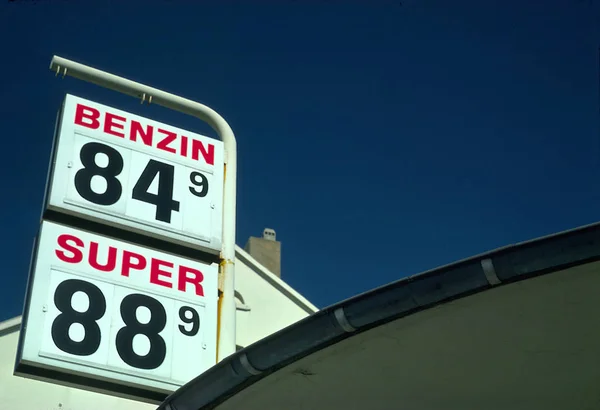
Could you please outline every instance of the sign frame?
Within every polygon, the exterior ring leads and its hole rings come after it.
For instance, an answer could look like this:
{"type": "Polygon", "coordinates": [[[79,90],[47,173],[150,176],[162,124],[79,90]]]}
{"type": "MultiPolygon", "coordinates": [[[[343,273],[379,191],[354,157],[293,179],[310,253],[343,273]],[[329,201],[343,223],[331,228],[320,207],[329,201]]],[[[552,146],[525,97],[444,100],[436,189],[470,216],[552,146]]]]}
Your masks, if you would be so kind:
{"type": "MultiPolygon", "coordinates": [[[[93,282],[103,281],[74,269],[69,272],[63,265],[48,262],[49,254],[56,254],[56,247],[48,246],[48,241],[54,238],[52,231],[75,232],[82,236],[101,238],[109,243],[122,245],[136,249],[144,249],[152,254],[160,254],[180,261],[186,259],[181,256],[131,243],[92,232],[50,221],[45,221],[40,224],[40,231],[34,242],[22,322],[15,365],[14,374],[20,376],[146,402],[155,404],[161,402],[170,394],[189,380],[182,380],[178,383],[167,383],[159,381],[160,376],[149,376],[152,372],[145,375],[131,372],[127,374],[115,368],[92,366],[75,361],[40,352],[44,344],[42,332],[48,329],[48,320],[45,316],[50,312],[47,293],[56,289],[48,286],[52,271],[93,282]]],[[[198,344],[199,351],[205,349],[205,357],[213,357],[216,364],[217,322],[217,286],[218,264],[187,260],[192,264],[205,266],[214,277],[207,281],[204,293],[204,303],[207,308],[205,319],[213,316],[212,324],[199,322],[199,326],[209,326],[209,334],[202,334],[203,340],[208,337],[212,342],[212,347],[203,342],[198,344]]],[[[128,286],[105,279],[106,284],[126,289],[128,286]]],[[[189,298],[179,299],[170,296],[175,302],[195,304],[189,298]]],[[[177,328],[177,319],[170,319],[171,329],[177,328]]],[[[198,375],[215,364],[210,359],[211,365],[205,369],[198,369],[198,375]]],[[[133,287],[136,291],[147,294],[148,290],[133,287]]],[[[158,293],[151,291],[149,295],[162,297],[159,289],[158,293]]],[[[106,306],[108,315],[111,308],[107,300],[106,306]]],[[[110,334],[107,343],[112,341],[110,334]]],[[[175,349],[174,344],[167,348],[175,349]]],[[[87,308],[91,309],[91,301],[87,308]]]]}
{"type": "MultiPolygon", "coordinates": [[[[181,238],[165,237],[160,231],[146,236],[147,230],[134,228],[122,229],[123,225],[118,223],[108,224],[105,218],[94,219],[71,215],[49,209],[49,191],[54,175],[55,148],[53,151],[48,183],[46,187],[42,220],[48,220],[75,227],[82,227],[87,230],[126,240],[132,243],[143,243],[151,248],[162,249],[168,252],[202,260],[219,261],[219,302],[220,312],[218,324],[217,361],[221,361],[235,352],[236,314],[234,291],[235,261],[237,161],[237,147],[236,138],[231,127],[221,115],[206,105],[73,61],[54,55],[48,68],[57,74],[62,73],[63,78],[67,75],[112,90],[141,99],[142,104],[146,101],[195,117],[208,124],[218,135],[223,145],[222,213],[218,216],[222,218],[222,233],[215,237],[222,242],[218,253],[202,251],[202,245],[196,246],[181,238]],[[225,167],[227,167],[227,178],[225,178],[225,167]]],[[[129,393],[123,393],[124,397],[137,398],[143,401],[156,402],[156,396],[149,398],[142,391],[141,394],[132,393],[128,386],[129,393]]],[[[120,396],[120,386],[106,386],[99,391],[107,391],[120,396]]],[[[60,384],[73,384],[68,381],[62,381],[55,375],[50,374],[46,380],[60,384]]],[[[30,274],[27,293],[27,301],[31,296],[30,287],[34,277],[30,274]]],[[[24,308],[23,320],[25,321],[29,307],[27,303],[24,308]]],[[[32,257],[32,265],[37,256],[35,248],[32,257]]],[[[19,353],[24,346],[19,340],[19,353]]],[[[27,328],[27,323],[23,321],[22,330],[27,328]]],[[[57,134],[52,147],[56,148],[57,134]]]]}
{"type": "MultiPolygon", "coordinates": [[[[72,94],[66,94],[60,110],[53,148],[52,157],[44,204],[44,219],[75,218],[106,226],[121,231],[113,236],[119,236],[135,234],[182,247],[192,248],[197,251],[218,257],[222,249],[223,217],[224,161],[225,153],[222,141],[185,130],[125,111],[76,96],[72,94]],[[122,152],[127,152],[150,160],[155,159],[174,168],[179,177],[175,181],[181,196],[181,173],[183,169],[210,176],[211,180],[208,197],[199,198],[198,202],[211,209],[205,212],[205,220],[210,226],[210,232],[207,236],[183,231],[184,229],[203,222],[193,218],[189,211],[185,213],[183,208],[193,200],[189,195],[178,200],[182,210],[170,213],[182,218],[186,217],[188,222],[181,221],[182,229],[172,229],[164,223],[151,223],[133,216],[104,211],[102,206],[84,205],[73,201],[73,182],[75,171],[71,169],[78,158],[74,158],[74,147],[82,138],[103,144],[122,152]],[[74,124],[75,107],[78,102],[99,110],[103,114],[109,113],[123,116],[129,121],[135,121],[153,126],[155,131],[161,127],[176,134],[180,138],[184,135],[189,146],[193,140],[208,142],[214,146],[214,162],[212,166],[190,158],[168,152],[162,152],[153,147],[147,146],[139,140],[135,141],[106,134],[101,120],[98,131],[74,124]]],[[[132,185],[125,182],[119,201],[124,206],[134,207],[131,195],[132,185]]],[[[125,164],[122,174],[126,174],[131,166],[129,162],[125,164]]],[[[190,190],[195,189],[194,185],[189,185],[190,190]]],[[[203,183],[206,177],[201,177],[203,183]]]]}

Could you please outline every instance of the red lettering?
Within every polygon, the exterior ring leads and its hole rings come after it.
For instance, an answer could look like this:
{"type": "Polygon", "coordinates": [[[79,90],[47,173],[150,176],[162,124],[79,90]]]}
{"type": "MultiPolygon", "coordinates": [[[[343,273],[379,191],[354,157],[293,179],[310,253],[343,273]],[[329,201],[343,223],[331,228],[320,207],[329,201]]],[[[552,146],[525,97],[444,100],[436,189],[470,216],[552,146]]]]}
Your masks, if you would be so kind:
{"type": "Polygon", "coordinates": [[[130,141],[137,141],[137,136],[139,135],[143,143],[148,146],[152,146],[153,128],[150,124],[147,127],[145,131],[143,127],[138,121],[132,120],[130,130],[130,141]]]}
{"type": "MultiPolygon", "coordinates": [[[[68,234],[62,234],[57,237],[57,248],[54,253],[62,261],[68,263],[79,263],[83,260],[85,248],[89,245],[89,252],[87,256],[90,267],[100,272],[113,272],[117,266],[118,253],[123,253],[120,265],[120,276],[129,278],[132,271],[145,272],[144,276],[148,274],[148,260],[141,254],[111,246],[106,246],[107,250],[106,256],[102,255],[103,263],[99,261],[99,248],[104,244],[92,241],[86,243],[76,236],[68,234]]],[[[173,279],[173,271],[177,268],[177,291],[187,292],[190,285],[194,286],[192,290],[198,296],[204,297],[203,281],[204,277],[203,273],[199,270],[185,266],[176,266],[173,262],[152,258],[149,263],[149,283],[172,289],[174,288],[173,279]]]]}
{"type": "Polygon", "coordinates": [[[188,283],[194,285],[197,296],[204,296],[203,287],[201,283],[204,279],[203,274],[199,271],[195,269],[183,266],[179,266],[178,285],[178,290],[185,292],[186,290],[186,286],[188,283]],[[190,277],[187,275],[189,274],[193,275],[190,277]]]}
{"type": "Polygon", "coordinates": [[[214,144],[208,144],[208,151],[202,142],[194,139],[192,139],[192,157],[195,161],[199,159],[199,152],[201,153],[203,158],[206,163],[210,165],[214,165],[214,144]]]}
{"type": "Polygon", "coordinates": [[[162,140],[158,142],[156,148],[165,151],[173,153],[176,153],[176,150],[173,148],[167,145],[171,143],[177,138],[177,134],[176,134],[172,132],[161,129],[156,130],[166,135],[166,137],[162,139],[162,140]]]}
{"type": "Polygon", "coordinates": [[[161,269],[160,266],[161,265],[172,268],[173,267],[173,263],[152,258],[151,262],[150,273],[150,283],[156,284],[162,286],[169,288],[172,288],[172,284],[168,282],[161,280],[158,276],[163,276],[171,279],[171,272],[166,271],[161,269]]]}
{"type": "Polygon", "coordinates": [[[155,127],[126,117],[108,112],[102,112],[97,109],[81,104],[77,104],[75,110],[75,124],[92,129],[100,129],[107,134],[122,138],[128,137],[131,142],[141,141],[144,145],[174,154],[178,154],[186,158],[191,158],[196,161],[203,161],[209,165],[215,165],[215,148],[214,144],[204,142],[160,128],[156,128],[156,132],[162,134],[154,140],[155,127]]]}
{"type": "Polygon", "coordinates": [[[188,139],[187,137],[182,135],[181,140],[181,154],[183,157],[187,157],[188,147],[188,139]]]}
{"type": "Polygon", "coordinates": [[[90,266],[100,271],[108,272],[113,271],[116,265],[116,257],[117,249],[111,246],[108,247],[108,252],[107,261],[105,265],[101,265],[98,261],[98,243],[94,242],[91,242],[90,247],[90,251],[88,259],[90,266]]]}
{"type": "Polygon", "coordinates": [[[124,138],[124,133],[121,131],[124,130],[124,123],[126,120],[126,118],[113,114],[107,112],[105,115],[104,130],[105,133],[113,135],[119,137],[124,138]],[[117,120],[123,122],[123,124],[120,124],[114,121],[117,120]],[[115,131],[112,127],[119,129],[120,131],[115,131]]]}
{"type": "Polygon", "coordinates": [[[98,129],[100,125],[98,118],[100,117],[100,112],[94,108],[86,106],[81,104],[77,104],[76,109],[74,122],[78,125],[93,129],[98,129]]]}
{"type": "Polygon", "coordinates": [[[121,273],[122,276],[129,277],[130,269],[143,270],[146,266],[146,260],[143,256],[136,253],[125,250],[123,252],[123,257],[121,273]],[[131,262],[134,258],[137,260],[136,263],[131,262]]]}
{"type": "Polygon", "coordinates": [[[72,254],[72,256],[67,256],[64,251],[56,249],[55,253],[58,258],[64,262],[71,263],[77,263],[81,262],[83,258],[83,254],[81,250],[75,247],[76,246],[81,247],[85,246],[82,240],[72,235],[66,234],[62,234],[57,238],[57,242],[59,246],[72,254]],[[76,245],[70,245],[69,242],[74,242],[76,245]]]}

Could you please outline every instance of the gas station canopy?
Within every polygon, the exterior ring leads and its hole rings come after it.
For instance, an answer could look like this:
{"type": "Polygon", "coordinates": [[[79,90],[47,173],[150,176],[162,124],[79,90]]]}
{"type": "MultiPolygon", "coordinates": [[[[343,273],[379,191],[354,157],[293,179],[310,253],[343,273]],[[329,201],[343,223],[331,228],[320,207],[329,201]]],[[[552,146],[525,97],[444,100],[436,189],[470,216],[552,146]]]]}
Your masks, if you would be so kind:
{"type": "Polygon", "coordinates": [[[446,410],[484,409],[489,410],[598,410],[600,406],[600,223],[500,249],[398,281],[331,306],[236,353],[179,389],[161,404],[160,410],[358,409],[379,410],[403,409],[446,410]]]}

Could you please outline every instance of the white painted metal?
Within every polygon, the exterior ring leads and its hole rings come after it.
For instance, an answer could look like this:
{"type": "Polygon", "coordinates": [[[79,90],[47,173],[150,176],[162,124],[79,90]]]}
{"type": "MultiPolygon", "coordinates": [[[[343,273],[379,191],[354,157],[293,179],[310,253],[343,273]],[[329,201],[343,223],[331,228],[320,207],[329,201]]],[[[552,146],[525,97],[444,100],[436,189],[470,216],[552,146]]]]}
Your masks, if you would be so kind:
{"type": "Polygon", "coordinates": [[[35,377],[48,378],[43,368],[78,376],[82,387],[92,387],[102,390],[94,381],[102,380],[168,394],[214,365],[216,354],[218,265],[214,263],[210,265],[50,222],[43,221],[41,229],[25,318],[26,328],[22,336],[23,349],[16,369],[19,375],[21,363],[42,370],[33,372],[35,377]],[[158,357],[154,364],[146,366],[143,359],[135,355],[158,357]],[[150,348],[157,354],[148,354],[150,348]]]}
{"type": "Polygon", "coordinates": [[[222,297],[219,321],[218,356],[219,361],[235,352],[235,321],[236,317],[234,292],[235,284],[235,235],[236,211],[237,144],[234,134],[228,123],[216,112],[203,104],[96,69],[58,56],[53,56],[49,69],[64,76],[68,75],[153,103],[194,116],[208,123],[218,134],[224,144],[226,169],[224,187],[223,236],[222,255],[222,278],[221,283],[222,297]]]}
{"type": "Polygon", "coordinates": [[[67,95],[63,106],[51,181],[48,208],[145,234],[150,234],[161,239],[195,247],[211,253],[221,252],[223,201],[223,143],[219,141],[71,95],[67,95]],[[161,170],[144,182],[151,183],[147,192],[159,195],[158,187],[173,192],[167,196],[176,202],[176,208],[165,213],[163,208],[135,197],[133,189],[149,169],[161,170]],[[98,203],[110,193],[109,186],[119,188],[110,203],[98,203]],[[86,194],[88,187],[92,188],[93,195],[86,194]],[[89,156],[96,150],[101,150],[99,154],[89,156]],[[107,157],[106,152],[110,152],[112,158],[107,157]]]}

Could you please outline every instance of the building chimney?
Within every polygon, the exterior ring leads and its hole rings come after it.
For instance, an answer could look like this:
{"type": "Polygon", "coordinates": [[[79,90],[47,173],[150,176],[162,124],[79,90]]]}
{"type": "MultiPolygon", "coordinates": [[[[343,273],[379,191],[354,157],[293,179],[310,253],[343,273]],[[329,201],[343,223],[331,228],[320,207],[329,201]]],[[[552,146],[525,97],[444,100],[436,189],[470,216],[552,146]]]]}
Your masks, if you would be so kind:
{"type": "Polygon", "coordinates": [[[276,240],[276,234],[274,230],[266,227],[261,238],[255,237],[250,237],[245,245],[244,250],[275,275],[281,278],[281,243],[276,240]]]}

